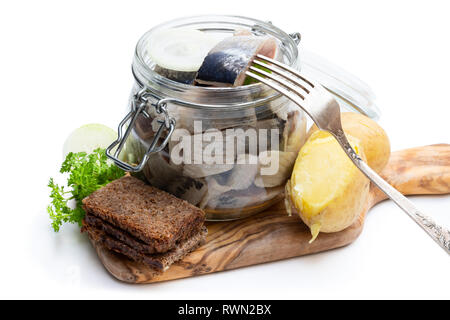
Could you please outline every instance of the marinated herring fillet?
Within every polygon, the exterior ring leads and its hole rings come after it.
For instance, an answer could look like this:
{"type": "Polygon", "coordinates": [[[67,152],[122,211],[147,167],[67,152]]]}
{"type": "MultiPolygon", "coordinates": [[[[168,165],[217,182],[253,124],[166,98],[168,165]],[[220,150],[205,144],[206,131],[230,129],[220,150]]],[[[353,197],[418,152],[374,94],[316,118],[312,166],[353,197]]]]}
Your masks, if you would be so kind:
{"type": "Polygon", "coordinates": [[[285,187],[281,186],[270,188],[260,188],[252,186],[245,190],[232,190],[227,192],[221,193],[219,195],[210,198],[205,206],[205,209],[224,209],[243,208],[260,204],[271,200],[283,193],[285,187]]]}
{"type": "Polygon", "coordinates": [[[205,179],[194,179],[189,177],[179,176],[168,184],[166,188],[168,192],[194,205],[198,205],[204,196],[207,191],[207,185],[205,179]]]}
{"type": "Polygon", "coordinates": [[[291,152],[286,152],[275,150],[270,150],[268,151],[264,151],[260,153],[258,159],[260,167],[259,173],[256,177],[254,182],[257,187],[264,188],[274,187],[282,185],[288,180],[290,175],[291,175],[295,160],[297,156],[297,153],[291,152]],[[270,167],[273,165],[272,162],[276,162],[277,171],[270,173],[270,167]]]}
{"type": "Polygon", "coordinates": [[[239,86],[243,85],[246,77],[245,73],[253,59],[257,54],[262,54],[270,58],[275,58],[277,51],[277,44],[275,39],[270,37],[262,37],[242,35],[243,36],[235,36],[226,38],[217,44],[208,54],[205,58],[196,76],[195,83],[202,85],[216,86],[220,87],[227,86],[239,86]]]}
{"type": "Polygon", "coordinates": [[[131,176],[125,176],[108,184],[104,187],[96,191],[83,200],[83,206],[86,212],[117,228],[130,234],[135,238],[149,245],[148,250],[156,252],[165,252],[176,247],[178,242],[186,239],[201,228],[204,222],[205,216],[203,211],[184,200],[179,199],[172,195],[148,185],[142,181],[131,176]]]}

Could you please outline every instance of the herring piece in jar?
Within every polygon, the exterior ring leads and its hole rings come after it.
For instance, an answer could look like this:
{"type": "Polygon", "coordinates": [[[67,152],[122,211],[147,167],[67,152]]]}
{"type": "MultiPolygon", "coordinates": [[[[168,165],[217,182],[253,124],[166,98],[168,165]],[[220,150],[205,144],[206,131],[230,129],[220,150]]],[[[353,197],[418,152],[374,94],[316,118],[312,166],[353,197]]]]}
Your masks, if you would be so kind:
{"type": "Polygon", "coordinates": [[[282,195],[284,190],[284,186],[280,186],[271,188],[260,188],[252,186],[245,190],[232,190],[221,194],[215,197],[210,198],[206,205],[204,206],[205,210],[212,209],[234,209],[238,210],[250,207],[257,206],[261,204],[272,200],[282,195]]]}
{"type": "Polygon", "coordinates": [[[225,141],[221,131],[218,130],[190,134],[189,130],[181,129],[175,131],[169,142],[169,152],[171,161],[182,168],[182,175],[191,178],[202,178],[226,172],[232,169],[234,165],[234,154],[231,152],[227,153],[225,141]]]}
{"type": "Polygon", "coordinates": [[[232,189],[228,186],[223,185],[218,182],[215,177],[209,177],[206,179],[207,183],[207,191],[200,203],[199,206],[202,209],[206,207],[211,200],[231,190],[232,189]]]}
{"type": "Polygon", "coordinates": [[[185,200],[194,205],[198,205],[205,195],[207,191],[207,182],[203,179],[195,179],[188,177],[179,177],[171,182],[167,187],[167,191],[184,200],[185,200]]]}
{"type": "Polygon", "coordinates": [[[229,164],[226,163],[222,164],[187,164],[183,166],[183,175],[193,178],[201,178],[210,176],[226,172],[230,170],[234,167],[233,163],[229,164]]]}
{"type": "Polygon", "coordinates": [[[248,154],[239,154],[237,157],[236,163],[234,167],[230,173],[226,182],[226,185],[230,187],[233,190],[244,190],[250,187],[253,183],[258,173],[259,166],[258,163],[258,158],[256,155],[248,154]]]}
{"type": "Polygon", "coordinates": [[[205,58],[197,74],[195,81],[196,84],[220,87],[234,87],[243,85],[246,78],[246,72],[254,58],[258,54],[262,54],[270,58],[274,58],[277,54],[278,48],[276,40],[271,37],[263,37],[247,35],[240,35],[226,38],[217,44],[208,54],[205,58]]]}
{"type": "Polygon", "coordinates": [[[249,145],[250,135],[257,139],[257,134],[252,127],[237,127],[220,130],[209,129],[204,132],[193,134],[184,129],[176,130],[169,141],[169,153],[172,161],[176,164],[182,167],[182,175],[194,178],[202,178],[225,173],[233,169],[237,160],[239,164],[244,159],[236,159],[238,154],[251,153],[256,154],[257,144],[249,145]]]}
{"type": "Polygon", "coordinates": [[[234,31],[233,36],[251,36],[252,34],[253,33],[249,30],[243,28],[239,28],[234,31]]]}
{"type": "Polygon", "coordinates": [[[177,125],[177,129],[186,129],[191,134],[205,132],[212,129],[222,131],[229,129],[240,127],[253,126],[253,127],[257,126],[257,120],[254,109],[250,109],[241,110],[230,113],[221,113],[221,117],[212,117],[213,113],[207,110],[188,110],[185,108],[180,108],[169,104],[169,114],[175,118],[177,125]],[[197,124],[201,124],[200,131],[197,124]]]}
{"type": "Polygon", "coordinates": [[[230,191],[237,190],[245,190],[251,187],[258,173],[259,165],[257,156],[250,154],[238,154],[236,162],[232,170],[219,174],[204,178],[207,182],[207,191],[201,201],[199,207],[203,208],[212,200],[218,198],[222,195],[230,191]]]}
{"type": "Polygon", "coordinates": [[[147,48],[147,54],[155,64],[154,71],[159,74],[171,80],[187,84],[191,84],[195,78],[196,74],[209,50],[218,42],[217,38],[195,29],[181,28],[173,28],[159,31],[155,33],[149,41],[147,48]]]}
{"type": "Polygon", "coordinates": [[[174,164],[167,158],[169,157],[160,153],[151,154],[149,160],[151,164],[144,167],[143,172],[147,180],[150,184],[163,190],[173,194],[178,197],[189,202],[194,205],[197,205],[203,197],[206,192],[206,182],[202,179],[195,179],[182,176],[182,167],[174,164]]]}
{"type": "Polygon", "coordinates": [[[286,152],[275,150],[270,150],[261,152],[258,157],[260,168],[258,175],[255,179],[255,186],[262,188],[267,188],[279,186],[284,184],[289,178],[291,174],[294,163],[298,153],[290,152],[286,152]]]}
{"type": "Polygon", "coordinates": [[[200,204],[200,208],[204,208],[208,203],[214,199],[219,199],[222,195],[232,191],[244,191],[252,187],[252,185],[258,173],[259,167],[257,155],[247,154],[240,154],[237,156],[236,163],[231,171],[216,175],[205,178],[207,182],[207,191],[200,204]]]}
{"type": "Polygon", "coordinates": [[[255,185],[262,188],[265,187],[275,187],[283,184],[288,180],[297,155],[305,141],[306,131],[306,118],[297,110],[286,113],[286,121],[283,121],[279,118],[275,118],[284,123],[282,130],[282,136],[280,150],[273,150],[261,151],[258,156],[259,160],[258,161],[261,169],[255,181],[255,185]],[[263,173],[275,164],[276,172],[272,173],[268,172],[263,173]]]}
{"type": "Polygon", "coordinates": [[[172,181],[178,179],[182,172],[182,168],[171,163],[167,156],[163,155],[163,151],[159,153],[154,153],[149,156],[149,162],[151,165],[144,166],[143,172],[147,180],[151,185],[164,190],[168,183],[170,184],[172,181]]]}
{"type": "Polygon", "coordinates": [[[303,114],[296,110],[287,114],[287,120],[285,125],[283,131],[281,146],[284,152],[292,152],[298,154],[301,148],[304,144],[306,139],[306,119],[303,114]]]}

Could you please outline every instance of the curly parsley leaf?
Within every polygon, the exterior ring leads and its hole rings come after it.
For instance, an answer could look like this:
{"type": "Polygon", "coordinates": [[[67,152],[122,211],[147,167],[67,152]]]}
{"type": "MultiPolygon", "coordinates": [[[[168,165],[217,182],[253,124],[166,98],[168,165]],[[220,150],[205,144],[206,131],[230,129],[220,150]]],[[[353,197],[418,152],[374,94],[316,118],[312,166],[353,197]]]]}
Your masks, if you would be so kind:
{"type": "Polygon", "coordinates": [[[51,220],[54,231],[58,232],[63,223],[71,223],[81,225],[85,213],[82,207],[82,200],[98,189],[111,182],[123,176],[125,172],[108,161],[106,154],[104,149],[99,148],[90,154],[84,152],[74,153],[69,153],[62,165],[60,171],[62,173],[69,173],[67,185],[70,189],[68,192],[64,187],[54,183],[53,178],[50,178],[48,186],[51,190],[50,196],[51,202],[47,209],[51,220]],[[73,210],[69,205],[70,200],[75,200],[76,207],[73,210]]]}

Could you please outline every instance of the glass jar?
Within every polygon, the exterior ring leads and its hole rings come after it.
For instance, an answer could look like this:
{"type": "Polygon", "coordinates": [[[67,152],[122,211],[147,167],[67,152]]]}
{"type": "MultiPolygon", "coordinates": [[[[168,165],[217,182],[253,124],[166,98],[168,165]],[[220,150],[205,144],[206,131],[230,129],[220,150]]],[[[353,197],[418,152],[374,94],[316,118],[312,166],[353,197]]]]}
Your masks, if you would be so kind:
{"type": "MultiPolygon", "coordinates": [[[[211,34],[220,39],[230,36],[237,31],[270,36],[276,39],[279,51],[277,59],[296,69],[300,68],[298,45],[301,36],[297,33],[289,35],[269,23],[243,17],[227,16],[198,16],[171,21],[158,26],[145,33],[137,44],[132,69],[136,81],[130,98],[129,111],[119,126],[119,139],[107,149],[107,154],[124,170],[138,172],[152,185],[175,195],[203,209],[206,213],[207,220],[225,220],[238,219],[262,211],[283,198],[285,182],[289,179],[297,154],[306,139],[306,119],[302,110],[285,97],[259,82],[239,87],[200,87],[173,81],[157,73],[155,63],[147,53],[149,41],[155,33],[167,28],[192,28],[211,34]]],[[[334,83],[329,84],[329,89],[351,104],[351,100],[342,93],[342,84],[333,89],[334,83]]]]}

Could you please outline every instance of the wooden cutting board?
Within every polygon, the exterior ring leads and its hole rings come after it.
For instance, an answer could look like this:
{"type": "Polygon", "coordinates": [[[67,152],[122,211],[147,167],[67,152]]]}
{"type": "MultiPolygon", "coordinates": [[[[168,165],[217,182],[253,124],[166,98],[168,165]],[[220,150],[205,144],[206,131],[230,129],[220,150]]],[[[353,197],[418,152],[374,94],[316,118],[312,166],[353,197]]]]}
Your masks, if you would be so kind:
{"type": "MultiPolygon", "coordinates": [[[[106,269],[117,279],[130,283],[150,283],[189,277],[232,269],[325,251],[347,245],[355,241],[362,231],[366,213],[373,206],[387,197],[375,187],[371,186],[370,195],[364,210],[360,214],[358,219],[353,225],[341,232],[329,234],[321,233],[313,244],[308,244],[311,237],[309,230],[297,216],[287,217],[283,202],[278,203],[264,212],[245,219],[228,222],[207,223],[208,235],[206,243],[183,259],[170,267],[166,272],[152,279],[150,269],[143,264],[132,261],[121,255],[110,251],[100,245],[93,243],[99,257],[106,269]]],[[[435,145],[415,148],[393,153],[388,164],[382,173],[384,178],[405,195],[432,194],[445,194],[450,193],[450,145],[446,144],[435,145]]]]}

